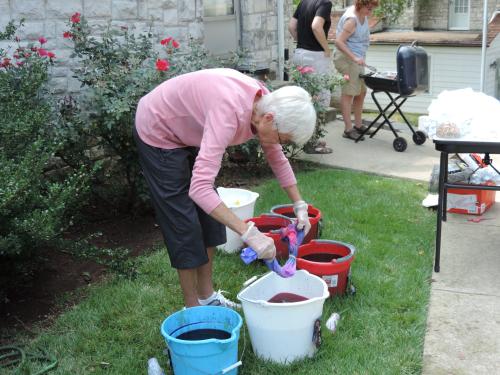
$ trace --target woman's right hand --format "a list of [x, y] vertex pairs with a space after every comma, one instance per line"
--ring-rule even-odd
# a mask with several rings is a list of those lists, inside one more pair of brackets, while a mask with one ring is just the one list
[[259, 259], [271, 260], [275, 258], [276, 254], [276, 249], [275, 244], [273, 239], [260, 232], [255, 226], [255, 222], [249, 222], [247, 231], [241, 236], [242, 241], [248, 245], [254, 250], [257, 255]]
[[359, 65], [364, 66], [366, 65], [364, 58], [358, 57], [356, 56], [354, 60], [355, 63]]

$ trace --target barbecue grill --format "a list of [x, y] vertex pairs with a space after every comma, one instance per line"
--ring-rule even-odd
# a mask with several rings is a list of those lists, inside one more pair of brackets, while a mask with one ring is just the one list
[[[399, 113], [413, 134], [413, 140], [415, 144], [421, 145], [426, 141], [426, 136], [424, 132], [414, 130], [405, 116], [401, 109], [402, 105], [406, 102], [408, 98], [422, 92], [428, 90], [428, 65], [427, 54], [423, 48], [416, 46], [415, 42], [410, 45], [400, 45], [397, 51], [397, 74], [370, 72], [359, 76], [364, 79], [366, 86], [372, 89], [371, 96], [379, 111], [378, 115], [355, 141], [357, 142], [373, 127], [378, 125], [374, 132], [370, 136], [371, 139], [377, 133], [384, 124], [388, 125], [395, 137], [393, 144], [394, 149], [399, 152], [405, 151], [407, 147], [407, 141], [402, 137], [397, 134], [390, 120], [395, 113]], [[386, 95], [389, 99], [389, 103], [383, 108], [376, 95]], [[379, 125], [377, 122], [382, 116], [384, 120]]]

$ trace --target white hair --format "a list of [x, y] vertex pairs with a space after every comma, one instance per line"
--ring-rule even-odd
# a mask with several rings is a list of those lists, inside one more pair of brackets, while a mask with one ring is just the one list
[[314, 132], [316, 121], [316, 112], [314, 108], [310, 94], [302, 88], [297, 86], [286, 86], [261, 97], [257, 104], [257, 112], [260, 116], [266, 113], [273, 113], [274, 117], [274, 124], [280, 133], [288, 133], [294, 143], [301, 145], [307, 142]]

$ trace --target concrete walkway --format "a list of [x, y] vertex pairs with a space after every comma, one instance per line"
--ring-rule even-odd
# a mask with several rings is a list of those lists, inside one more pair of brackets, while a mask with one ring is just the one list
[[[441, 261], [441, 272], [433, 274], [433, 279], [424, 349], [423, 375], [500, 374], [500, 204], [497, 203], [482, 216], [488, 220], [477, 223], [466, 221], [472, 216], [453, 214], [448, 214], [448, 219], [442, 226]], [[407, 127], [401, 127], [401, 136], [405, 137], [408, 143], [407, 151], [401, 153], [394, 151], [392, 144], [394, 137], [391, 131], [382, 130], [373, 138], [356, 143], [351, 140], [342, 138], [343, 122], [336, 120], [327, 124], [328, 134], [324, 139], [333, 150], [332, 154], [312, 154], [304, 155], [304, 159], [346, 169], [359, 170], [382, 175], [412, 179], [420, 181], [427, 187], [433, 165], [439, 164], [439, 153], [435, 151], [433, 142], [428, 139], [424, 145], [418, 146], [413, 143], [411, 133]], [[492, 155], [495, 166], [500, 168], [500, 155]], [[497, 201], [500, 202], [500, 191], [497, 195]]]

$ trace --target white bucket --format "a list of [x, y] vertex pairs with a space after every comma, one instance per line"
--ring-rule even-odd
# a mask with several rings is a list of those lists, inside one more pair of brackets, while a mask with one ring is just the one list
[[[324, 302], [329, 296], [328, 288], [324, 280], [304, 270], [298, 270], [292, 278], [283, 278], [272, 272], [267, 274], [240, 292], [237, 297], [241, 301], [246, 322], [250, 336], [254, 353], [260, 358], [283, 364], [314, 355], [317, 349], [313, 341], [313, 336], [316, 320], [321, 318]], [[287, 303], [271, 303], [267, 301], [279, 293], [292, 293], [308, 298], [304, 301]]]
[[[217, 191], [224, 204], [234, 212], [240, 219], [245, 220], [252, 218], [254, 214], [254, 208], [256, 200], [259, 196], [259, 194], [248, 190], [236, 188], [230, 188], [218, 187]], [[226, 252], [231, 253], [238, 251], [243, 246], [243, 242], [240, 238], [239, 234], [226, 227], [227, 242], [219, 247]]]

